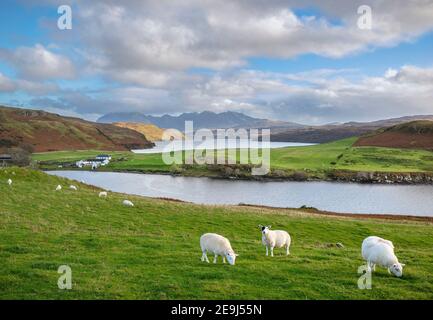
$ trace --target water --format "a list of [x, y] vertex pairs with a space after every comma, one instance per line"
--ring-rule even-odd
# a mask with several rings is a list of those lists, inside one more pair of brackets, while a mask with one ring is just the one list
[[325, 182], [264, 182], [185, 177], [175, 177], [167, 175], [158, 175], [123, 173], [75, 171], [53, 171], [48, 173], [80, 181], [112, 191], [143, 196], [173, 198], [203, 204], [236, 204], [243, 203], [279, 207], [288, 207], [295, 208], [305, 205], [328, 211], [344, 213], [386, 214], [404, 215], [433, 216], [433, 185], [383, 185]]
[[131, 150], [135, 153], [145, 154], [160, 153], [164, 152], [164, 150], [171, 142], [172, 146], [169, 150], [171, 151], [190, 150], [194, 149], [198, 150], [205, 149], [215, 149], [219, 150], [229, 148], [248, 148], [249, 145], [252, 148], [259, 148], [263, 147], [276, 148], [290, 147], [305, 146], [313, 145], [314, 144], [306, 143], [282, 142], [266, 142], [262, 146], [262, 142], [254, 142], [253, 141], [254, 145], [249, 142], [251, 141], [245, 140], [239, 141], [239, 139], [218, 139], [213, 140], [207, 140], [203, 142], [192, 141], [186, 141], [185, 145], [183, 140], [165, 141], [156, 141], [154, 147], [150, 149], [145, 149]]

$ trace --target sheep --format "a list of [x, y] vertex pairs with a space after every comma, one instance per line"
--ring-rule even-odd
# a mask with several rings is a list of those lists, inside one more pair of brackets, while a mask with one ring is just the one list
[[273, 249], [276, 248], [286, 247], [286, 255], [289, 255], [290, 253], [291, 238], [288, 232], [281, 230], [270, 230], [272, 226], [266, 226], [258, 225], [262, 233], [262, 243], [266, 248], [266, 256], [269, 256], [268, 250], [270, 249], [271, 256], [273, 257]]
[[76, 191], [79, 189], [74, 185], [70, 185], [69, 189]]
[[12, 181], [13, 180], [9, 179], [8, 178], [7, 183], [10, 187], [12, 185]]
[[209, 261], [206, 253], [209, 252], [214, 254], [214, 258], [213, 263], [217, 263], [217, 259], [218, 255], [222, 256], [224, 264], [226, 258], [230, 265], [235, 265], [235, 262], [237, 255], [232, 248], [229, 240], [223, 236], [213, 233], [205, 233], [200, 238], [200, 245], [202, 253], [201, 261], [209, 263]]
[[373, 269], [374, 272], [377, 264], [388, 269], [388, 272], [393, 274], [398, 277], [402, 277], [404, 264], [399, 263], [398, 259], [394, 253], [394, 246], [392, 242], [381, 238], [376, 236], [370, 236], [365, 239], [362, 243], [362, 249], [361, 247], [362, 256], [367, 262], [367, 266], [369, 273]]
[[122, 202], [124, 206], [133, 207], [134, 207], [134, 205], [131, 201], [127, 200], [125, 200]]
[[56, 191], [58, 191], [62, 190], [62, 186], [60, 185], [59, 184], [56, 188]]
[[100, 197], [98, 198], [103, 198], [101, 197], [106, 198], [108, 194], [107, 193], [106, 191], [102, 191], [104, 192], [100, 192], [98, 196]]

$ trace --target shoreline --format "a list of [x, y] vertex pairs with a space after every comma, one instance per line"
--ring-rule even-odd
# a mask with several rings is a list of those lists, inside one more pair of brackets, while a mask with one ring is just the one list
[[[384, 214], [367, 214], [363, 213], [359, 214], [355, 213], [342, 213], [330, 211], [321, 210], [314, 208], [299, 208], [281, 207], [277, 207], [244, 203], [240, 203], [236, 205], [214, 205], [202, 204], [205, 206], [229, 207], [240, 208], [244, 207], [248, 208], [257, 209], [265, 209], [265, 210], [281, 212], [288, 211], [296, 211], [302, 213], [306, 213], [319, 216], [338, 217], [349, 218], [372, 219], [386, 220], [397, 221], [404, 221], [433, 223], [433, 217], [427, 216], [402, 215]], [[195, 205], [200, 205], [193, 202], [172, 198], [166, 197], [145, 197], [148, 198], [155, 199], [163, 201], [188, 204]]]
[[[341, 212], [322, 210], [312, 207], [282, 207], [247, 203], [229, 204], [203, 204], [185, 200], [167, 197], [135, 195], [134, 196], [170, 202], [182, 203], [201, 206], [222, 207], [231, 207], [235, 208], [240, 207], [245, 207], [257, 209], [262, 209], [279, 212], [290, 211], [294, 211], [316, 215], [332, 217], [339, 217], [367, 219], [375, 219], [397, 221], [413, 221], [433, 223], [433, 216], [422, 216], [407, 214], [377, 213], [361, 213]], [[70, 170], [62, 170], [65, 171], [76, 171], [97, 172], [102, 173], [106, 172], [119, 173], [135, 173], [133, 172], [109, 171]], [[180, 176], [168, 173], [154, 173], [155, 175], [159, 174], [163, 175]], [[63, 171], [61, 170], [43, 170], [46, 171]], [[336, 181], [326, 181], [331, 182], [342, 183]], [[100, 188], [90, 184], [89, 185], [98, 188]], [[206, 179], [210, 177], [202, 177]], [[144, 174], [143, 172], [138, 174]]]
[[255, 176], [242, 172], [237, 175], [224, 174], [220, 171], [207, 170], [198, 172], [186, 170], [182, 171], [147, 170], [127, 169], [115, 169], [107, 168], [107, 170], [92, 170], [66, 167], [58, 168], [42, 168], [39, 170], [46, 171], [77, 171], [100, 172], [128, 173], [141, 174], [168, 175], [175, 177], [188, 177], [246, 181], [271, 182], [329, 182], [386, 185], [433, 185], [433, 172], [403, 172], [399, 173], [391, 172], [365, 172], [337, 170], [328, 172], [322, 176], [308, 172], [295, 172], [291, 173], [285, 172], [284, 175], [280, 173], [263, 176]]

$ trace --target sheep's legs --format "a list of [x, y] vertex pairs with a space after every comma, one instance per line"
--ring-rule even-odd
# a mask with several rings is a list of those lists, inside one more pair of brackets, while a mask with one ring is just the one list
[[226, 260], [224, 256], [223, 257], [223, 264], [227, 263], [226, 262]]
[[270, 255], [269, 254], [268, 251], [268, 247], [266, 245], [266, 256]]
[[367, 272], [371, 272], [370, 273], [372, 272], [372, 268], [371, 268], [373, 264], [369, 261], [367, 261]]
[[274, 257], [273, 250], [275, 248], [271, 247], [270, 249], [271, 255], [271, 257]]
[[217, 262], [217, 255], [215, 255], [214, 258], [213, 263], [216, 264]]
[[290, 255], [289, 246], [286, 246], [286, 255]]
[[207, 256], [206, 252], [203, 252], [201, 260], [202, 262], [207, 261], [205, 262], [210, 263]]

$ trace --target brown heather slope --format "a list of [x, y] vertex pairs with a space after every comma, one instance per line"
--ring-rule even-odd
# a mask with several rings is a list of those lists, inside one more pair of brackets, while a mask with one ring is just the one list
[[383, 147], [398, 148], [421, 149], [433, 151], [433, 121], [423, 120], [425, 121], [414, 121], [397, 125], [387, 128], [378, 130], [373, 133], [367, 135], [359, 138], [355, 143], [354, 146], [370, 146]]
[[33, 147], [35, 152], [94, 149], [112, 151], [121, 151], [133, 149], [140, 149], [153, 147], [153, 143], [149, 142], [143, 135], [137, 132], [126, 128], [122, 128], [109, 124], [103, 124], [95, 123], [76, 118], [62, 116], [42, 111], [6, 107], [0, 106], [0, 149], [3, 149], [16, 146], [29, 145]]
[[[113, 125], [124, 128], [127, 128], [139, 132], [145, 136], [148, 140], [153, 141], [159, 141], [163, 140], [163, 136], [164, 130], [155, 125], [151, 124], [136, 123], [128, 122], [116, 122], [118, 123], [113, 123]], [[175, 139], [182, 139], [183, 135], [181, 132], [175, 129], [169, 129], [169, 134]]]

